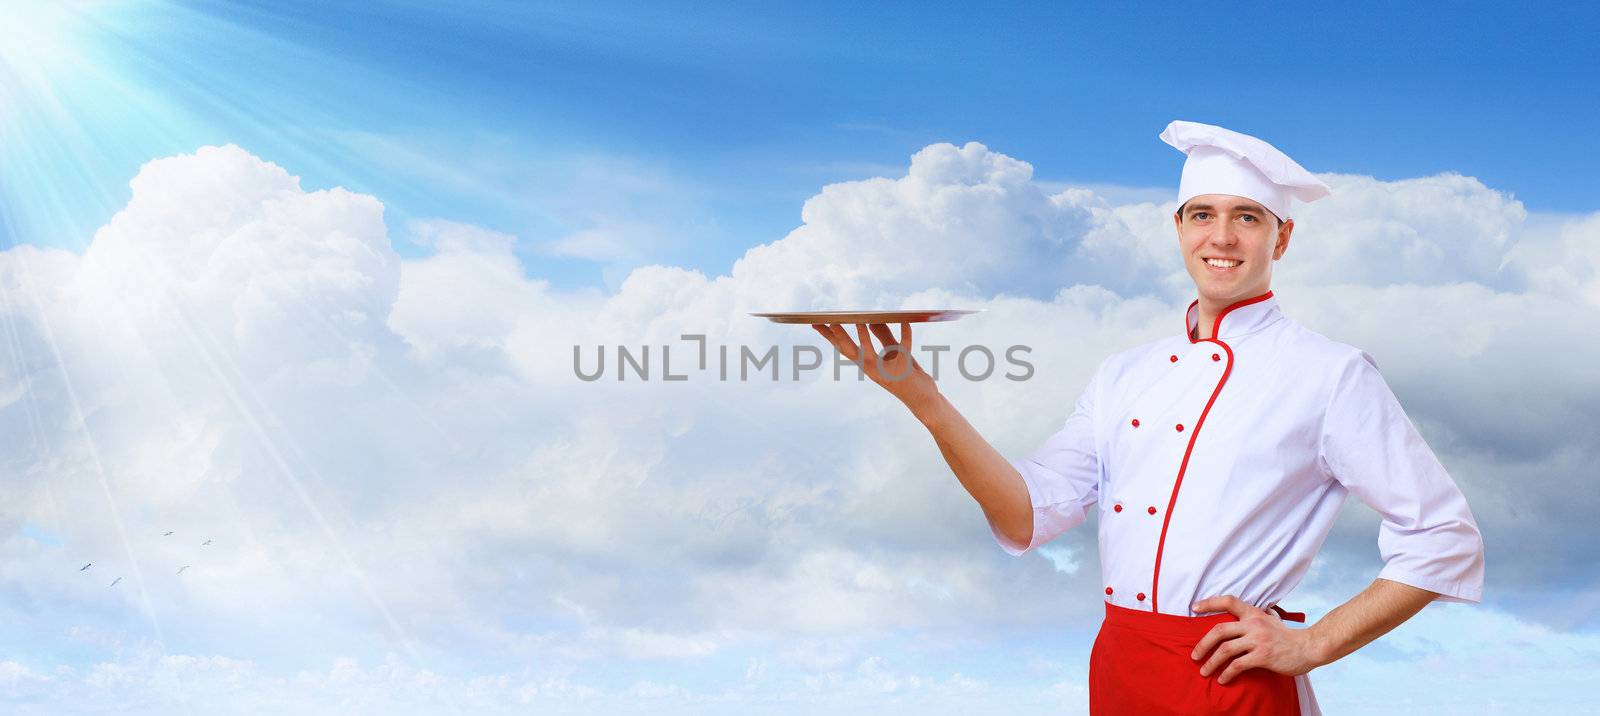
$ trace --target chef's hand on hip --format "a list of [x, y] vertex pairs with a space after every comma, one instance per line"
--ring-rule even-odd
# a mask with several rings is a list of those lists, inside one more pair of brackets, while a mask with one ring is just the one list
[[[896, 340], [886, 324], [855, 324], [856, 342], [842, 324], [813, 324], [813, 328], [823, 335], [841, 355], [862, 365], [862, 369], [874, 382], [883, 387], [914, 411], [939, 395], [936, 383], [914, 359], [910, 323], [900, 323], [900, 339]], [[871, 338], [875, 335], [884, 347], [880, 352]]]
[[1221, 669], [1218, 684], [1224, 684], [1250, 668], [1263, 668], [1277, 673], [1294, 676], [1307, 673], [1321, 664], [1316, 658], [1315, 644], [1307, 630], [1289, 628], [1274, 611], [1251, 606], [1231, 594], [1205, 599], [1195, 603], [1193, 609], [1197, 614], [1226, 611], [1238, 617], [1238, 621], [1217, 624], [1195, 646], [1190, 658], [1202, 662], [1199, 667], [1201, 676], [1209, 676]]

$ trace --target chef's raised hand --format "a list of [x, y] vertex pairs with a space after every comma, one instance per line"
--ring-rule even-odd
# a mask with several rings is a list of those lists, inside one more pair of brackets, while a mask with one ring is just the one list
[[1273, 610], [1253, 607], [1231, 594], [1199, 600], [1192, 608], [1198, 614], [1226, 611], [1238, 617], [1238, 621], [1222, 623], [1213, 627], [1195, 646], [1190, 658], [1204, 661], [1199, 667], [1202, 676], [1209, 676], [1222, 668], [1217, 683], [1224, 684], [1250, 668], [1263, 668], [1277, 673], [1294, 676], [1306, 673], [1319, 666], [1311, 636], [1306, 630], [1289, 628]]
[[[902, 322], [898, 342], [885, 324], [855, 324], [859, 346], [841, 324], [813, 324], [813, 328], [823, 335], [844, 358], [863, 364], [862, 369], [874, 382], [883, 387], [913, 410], [938, 394], [936, 383], [913, 358], [910, 323]], [[874, 334], [885, 348], [879, 352], [872, 339]], [[862, 360], [864, 352], [869, 354]]]

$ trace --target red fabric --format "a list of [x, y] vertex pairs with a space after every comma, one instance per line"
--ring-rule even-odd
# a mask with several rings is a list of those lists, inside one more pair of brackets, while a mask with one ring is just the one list
[[1216, 683], [1223, 668], [1203, 678], [1198, 671], [1204, 663], [1190, 658], [1195, 645], [1215, 625], [1238, 620], [1229, 613], [1190, 617], [1131, 609], [1106, 602], [1106, 616], [1091, 651], [1089, 674], [1090, 713], [1094, 716], [1195, 716], [1217, 714], [1240, 716], [1283, 716], [1300, 714], [1295, 678], [1257, 667], [1235, 675], [1227, 684]]
[[1269, 607], [1277, 613], [1284, 621], [1305, 622], [1305, 613], [1301, 612], [1288, 612], [1275, 604]]

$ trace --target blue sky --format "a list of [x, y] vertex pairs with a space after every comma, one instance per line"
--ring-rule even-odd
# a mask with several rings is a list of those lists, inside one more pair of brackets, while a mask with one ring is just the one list
[[[343, 186], [384, 197], [396, 229], [417, 216], [466, 221], [518, 236], [529, 268], [567, 286], [605, 283], [594, 262], [537, 251], [534, 246], [585, 229], [599, 216], [670, 224], [673, 236], [629, 262], [664, 261], [722, 273], [750, 245], [773, 241], [798, 224], [798, 205], [820, 185], [888, 172], [927, 143], [974, 141], [1031, 161], [1040, 180], [1159, 188], [1173, 185], [1181, 157], [1154, 137], [1171, 118], [1206, 121], [1269, 137], [1312, 170], [1367, 174], [1384, 180], [1454, 170], [1512, 193], [1534, 211], [1569, 212], [1586, 209], [1600, 182], [1579, 158], [1600, 155], [1592, 120], [1600, 114], [1600, 97], [1579, 90], [1600, 67], [1587, 39], [1597, 28], [1593, 11], [1577, 6], [1511, 14], [1489, 6], [1318, 9], [1269, 3], [1199, 11], [1185, 6], [1093, 7], [1048, 3], [999, 9], [950, 5], [825, 3], [759, 8], [740, 3], [671, 4], [363, 3], [328, 9], [321, 3], [128, 3], [96, 5], [59, 24], [92, 61], [59, 92], [71, 102], [67, 128], [58, 116], [12, 124], [6, 141], [38, 148], [38, 162], [0, 164], [15, 206], [8, 241], [70, 245], [126, 201], [126, 182], [144, 161], [211, 143], [235, 142], [294, 170], [309, 187]], [[607, 168], [594, 193], [616, 198], [559, 196], [573, 181], [573, 162], [605, 157]], [[60, 195], [63, 216], [30, 221], [39, 201], [26, 188]], [[415, 256], [401, 230], [396, 246]], [[92, 160], [70, 160], [74, 146]], [[80, 231], [52, 230], [70, 220]]]
[[[1158, 208], [1172, 197], [1183, 157], [1156, 137], [1171, 119], [1211, 122], [1264, 137], [1328, 180], [1335, 196], [1307, 206], [1273, 284], [1288, 317], [1372, 353], [1411, 417], [1470, 500], [1489, 550], [1484, 604], [1435, 606], [1359, 653], [1313, 673], [1327, 713], [1576, 712], [1593, 702], [1585, 680], [1600, 667], [1600, 559], [1591, 468], [1600, 457], [1600, 337], [1570, 327], [1600, 324], [1600, 185], [1588, 161], [1600, 154], [1595, 13], [1577, 6], [1508, 11], [1498, 6], [1236, 7], [664, 4], [110, 2], [52, 5], [0, 0], [0, 574], [0, 700], [14, 712], [386, 712], [924, 713], [1077, 708], [1100, 605], [1094, 522], [1019, 560], [1006, 557], [920, 427], [900, 406], [849, 381], [582, 383], [571, 375], [573, 346], [660, 344], [701, 332], [714, 344], [815, 342], [743, 313], [788, 306], [951, 304], [988, 310], [928, 332], [951, 343], [1034, 344], [1028, 383], [940, 381], [956, 406], [1007, 456], [1037, 448], [1104, 355], [1174, 331], [1193, 291]], [[1352, 499], [1290, 605], [1314, 621], [1366, 586], [1377, 572], [1377, 514]]]

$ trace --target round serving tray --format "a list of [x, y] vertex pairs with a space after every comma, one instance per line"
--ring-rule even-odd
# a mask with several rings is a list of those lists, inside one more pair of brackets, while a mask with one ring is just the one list
[[842, 310], [819, 311], [750, 313], [749, 315], [766, 318], [777, 323], [800, 324], [859, 324], [952, 321], [987, 309], [943, 309], [937, 310], [856, 311]]

